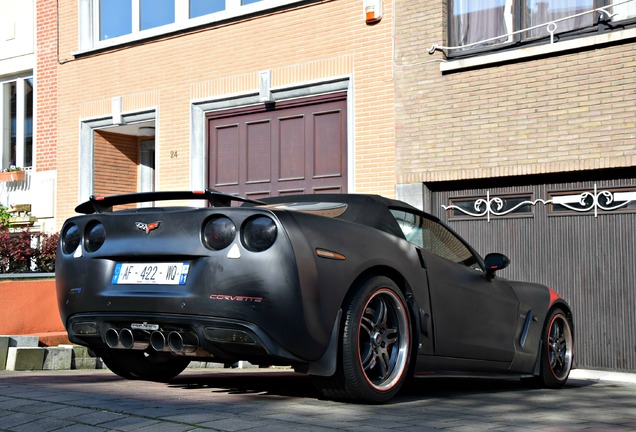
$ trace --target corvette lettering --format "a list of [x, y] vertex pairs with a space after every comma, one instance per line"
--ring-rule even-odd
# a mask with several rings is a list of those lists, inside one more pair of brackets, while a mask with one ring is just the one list
[[148, 224], [141, 222], [136, 222], [135, 224], [138, 229], [144, 231], [148, 234], [152, 231], [160, 227], [161, 221], [155, 221], [157, 222], [148, 223]]
[[230, 301], [247, 302], [258, 303], [262, 302], [263, 298], [261, 297], [240, 296], [236, 296], [219, 294], [211, 294], [209, 298], [213, 300]]

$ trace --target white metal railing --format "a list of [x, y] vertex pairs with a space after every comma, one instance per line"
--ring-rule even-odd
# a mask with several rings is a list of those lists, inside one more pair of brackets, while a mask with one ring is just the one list
[[491, 219], [491, 216], [505, 216], [513, 212], [523, 206], [530, 205], [535, 206], [539, 204], [548, 205], [548, 204], [559, 205], [573, 212], [584, 213], [594, 210], [594, 217], [598, 217], [599, 210], [609, 212], [623, 208], [636, 201], [636, 190], [630, 191], [615, 191], [599, 190], [595, 183], [592, 191], [588, 191], [575, 194], [555, 195], [550, 199], [545, 200], [543, 199], [527, 200], [520, 202], [508, 209], [504, 209], [504, 199], [497, 197], [491, 197], [490, 191], [486, 191], [486, 198], [480, 198], [475, 200], [473, 205], [474, 211], [470, 211], [456, 205], [440, 205], [446, 211], [458, 211], [467, 216], [478, 218], [486, 216], [488, 223]]

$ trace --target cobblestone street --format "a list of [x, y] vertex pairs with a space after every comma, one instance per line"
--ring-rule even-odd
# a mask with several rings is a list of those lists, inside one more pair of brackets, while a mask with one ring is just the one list
[[285, 370], [226, 370], [193, 369], [185, 372], [169, 384], [123, 380], [106, 370], [72, 371], [0, 372], [0, 429], [8, 431], [189, 431], [193, 430], [278, 432], [285, 431], [417, 431], [440, 430], [465, 431], [487, 430], [516, 431], [532, 430], [551, 431], [599, 430], [614, 431], [636, 430], [636, 384], [578, 377], [576, 371], [563, 390], [532, 389], [513, 379], [422, 378], [388, 404], [379, 406], [348, 404], [319, 399], [308, 377]]

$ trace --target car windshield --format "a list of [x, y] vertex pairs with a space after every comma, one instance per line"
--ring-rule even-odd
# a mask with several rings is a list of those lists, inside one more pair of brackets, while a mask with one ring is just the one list
[[346, 211], [348, 206], [344, 203], [328, 202], [293, 202], [291, 203], [281, 203], [265, 205], [264, 208], [275, 210], [285, 210], [305, 213], [334, 218], [341, 216]]

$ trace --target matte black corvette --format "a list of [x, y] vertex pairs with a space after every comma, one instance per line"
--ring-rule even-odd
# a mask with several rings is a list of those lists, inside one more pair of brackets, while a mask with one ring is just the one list
[[[207, 190], [202, 192], [166, 192], [131, 194], [91, 199], [75, 208], [81, 215], [68, 219], [63, 226], [56, 266], [57, 293], [61, 316], [72, 342], [90, 347], [114, 373], [129, 379], [168, 380], [181, 373], [191, 360], [232, 363], [242, 359], [258, 365], [292, 365], [296, 371], [309, 374], [327, 398], [383, 403], [395, 395], [409, 377], [436, 371], [497, 372], [531, 376], [540, 385], [557, 388], [566, 382], [573, 362], [573, 320], [569, 305], [551, 289], [534, 283], [505, 281], [494, 273], [510, 263], [504, 255], [494, 253], [481, 258], [465, 241], [435, 218], [403, 202], [370, 195], [296, 195], [253, 201]], [[138, 202], [207, 199], [208, 207], [146, 207], [112, 210], [113, 206]]]

